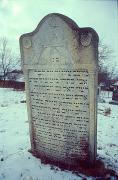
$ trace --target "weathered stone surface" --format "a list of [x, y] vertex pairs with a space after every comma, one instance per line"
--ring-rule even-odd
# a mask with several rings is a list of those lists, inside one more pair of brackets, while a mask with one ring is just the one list
[[49, 159], [63, 163], [77, 164], [79, 160], [89, 161], [94, 164], [96, 156], [96, 141], [97, 133], [96, 135], [97, 123], [96, 117], [97, 87], [97, 57], [98, 37], [95, 31], [90, 28], [80, 28], [70, 19], [60, 14], [49, 14], [40, 22], [35, 31], [21, 36], [20, 41], [22, 64], [26, 80], [26, 88], [28, 112], [30, 126], [31, 144], [32, 151], [37, 153], [38, 155], [46, 157]]

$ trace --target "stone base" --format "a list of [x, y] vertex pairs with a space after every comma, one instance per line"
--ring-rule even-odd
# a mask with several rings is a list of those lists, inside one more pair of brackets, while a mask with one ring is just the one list
[[34, 157], [35, 155], [35, 157], [40, 159], [42, 163], [47, 164], [49, 164], [53, 166], [53, 165], [58, 167], [63, 170], [73, 170], [77, 171], [82, 168], [83, 169], [95, 167], [96, 161], [95, 161], [93, 165], [89, 160], [79, 160], [79, 159], [74, 162], [70, 162], [69, 160], [61, 161], [55, 159], [47, 156], [45, 155], [43, 154], [45, 153], [41, 153], [31, 149], [29, 149], [28, 152], [30, 152]]
[[118, 105], [118, 101], [113, 100], [108, 103], [111, 104]]
[[79, 161], [78, 164], [74, 165], [72, 165], [68, 164], [68, 161], [65, 161], [65, 163], [61, 163], [51, 159], [47, 157], [42, 154], [38, 153], [31, 149], [29, 150], [28, 150], [32, 155], [40, 159], [41, 161], [41, 163], [46, 164], [50, 164], [50, 168], [56, 170], [58, 170], [58, 166], [62, 171], [67, 170], [71, 171], [76, 174], [80, 177], [82, 178], [80, 179], [84, 179], [82, 174], [84, 174], [84, 176], [85, 178], [85, 175], [90, 176], [97, 177], [95, 176], [102, 178], [100, 179], [105, 179], [104, 176], [106, 175], [106, 171], [109, 175], [111, 173], [113, 174], [111, 175], [116, 174], [114, 170], [112, 170], [106, 169], [103, 161], [99, 159], [97, 159], [94, 165], [94, 166], [89, 163], [90, 162], [85, 162]]

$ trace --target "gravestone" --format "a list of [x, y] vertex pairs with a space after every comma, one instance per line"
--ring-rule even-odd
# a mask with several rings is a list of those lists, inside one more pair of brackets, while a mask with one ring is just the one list
[[109, 102], [109, 104], [113, 104], [118, 105], [118, 89], [115, 89], [113, 92], [112, 97], [112, 101]]
[[118, 89], [116, 89], [113, 91], [112, 100], [117, 101], [118, 101]]
[[96, 117], [97, 101], [97, 70], [98, 64], [97, 60], [98, 52], [98, 37], [96, 32], [91, 28], [79, 28], [73, 20], [63, 15], [54, 13], [45, 16], [33, 32], [22, 35], [20, 39], [20, 47], [21, 51], [22, 65], [26, 81], [26, 89], [28, 113], [30, 127], [31, 151], [38, 156], [58, 163], [74, 165], [81, 161], [89, 162], [94, 164], [96, 157], [96, 141], [97, 133], [96, 135], [97, 123]]

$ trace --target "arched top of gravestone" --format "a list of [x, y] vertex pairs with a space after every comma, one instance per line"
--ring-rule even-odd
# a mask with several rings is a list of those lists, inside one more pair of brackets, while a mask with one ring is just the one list
[[[71, 59], [73, 59], [74, 63], [85, 64], [89, 64], [93, 63], [93, 64], [97, 65], [97, 62], [93, 62], [97, 60], [97, 55], [98, 37], [97, 33], [93, 29], [89, 27], [83, 28], [79, 28], [77, 24], [71, 19], [61, 14], [55, 13], [51, 13], [44, 17], [33, 32], [24, 34], [20, 37], [20, 47], [21, 51], [22, 65], [26, 65], [45, 64], [46, 62], [46, 57], [52, 53], [52, 54], [58, 58], [58, 53], [60, 57], [64, 57], [62, 58], [69, 59], [63, 56], [68, 56], [68, 51], [70, 54]], [[91, 58], [90, 56], [86, 62], [87, 53], [89, 49], [92, 53], [92, 57], [94, 56], [96, 58]], [[65, 59], [65, 64], [67, 63], [71, 63], [73, 62], [68, 62]]]

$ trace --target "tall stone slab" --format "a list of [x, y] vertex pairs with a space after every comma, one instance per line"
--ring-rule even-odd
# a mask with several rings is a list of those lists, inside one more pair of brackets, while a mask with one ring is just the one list
[[22, 66], [26, 81], [26, 89], [28, 113], [30, 127], [31, 149], [33, 152], [42, 158], [46, 158], [52, 161], [74, 165], [78, 164], [80, 160], [94, 164], [96, 157], [97, 117], [96, 118], [97, 100], [97, 69], [98, 63], [97, 59], [98, 55], [98, 37], [96, 32], [90, 28], [79, 28], [74, 21], [64, 15], [52, 13], [44, 17], [37, 27], [33, 32], [22, 35], [20, 39], [20, 45], [22, 62]]

